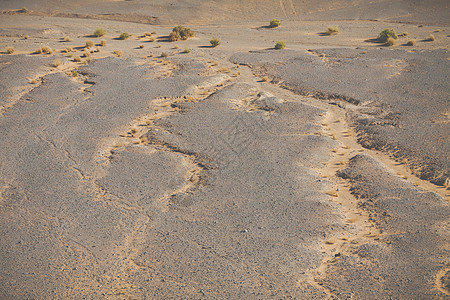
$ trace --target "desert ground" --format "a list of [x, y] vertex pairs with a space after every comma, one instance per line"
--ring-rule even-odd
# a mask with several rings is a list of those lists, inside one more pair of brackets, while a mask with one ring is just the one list
[[[448, 1], [365, 0], [341, 1], [261, 0], [257, 1], [141, 0], [62, 1], [0, 0], [0, 299], [450, 299], [449, 115], [450, 17]], [[191, 29], [196, 35], [186, 40], [170, 41], [169, 35], [178, 24]], [[384, 29], [394, 29], [398, 36], [389, 46], [377, 38]], [[325, 34], [329, 26], [340, 28], [339, 34]], [[272, 18], [282, 21], [279, 27], [269, 27]], [[286, 49], [275, 49], [276, 42], [285, 41]], [[213, 37], [221, 41], [216, 48], [209, 43]], [[93, 34], [99, 27], [105, 31], [99, 36]]]

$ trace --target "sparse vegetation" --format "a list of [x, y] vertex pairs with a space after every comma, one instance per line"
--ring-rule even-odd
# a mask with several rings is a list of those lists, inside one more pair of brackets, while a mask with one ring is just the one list
[[31, 81], [30, 79], [30, 84], [36, 84], [37, 82], [37, 80], [36, 79], [32, 79]]
[[148, 36], [152, 36], [153, 35], [149, 32], [145, 32], [143, 35], [144, 37]]
[[77, 70], [73, 70], [71, 73], [72, 77], [78, 77], [79, 75], [78, 71]]
[[378, 37], [378, 41], [386, 43], [388, 40], [388, 38], [392, 38], [392, 39], [396, 40], [398, 37], [395, 32], [394, 29], [386, 29], [382, 31], [381, 31]]
[[106, 40], [101, 40], [100, 42], [100, 46], [105, 47], [107, 44]]
[[139, 48], [143, 49], [143, 48], [146, 46], [142, 44], [138, 46], [140, 47]]
[[404, 32], [400, 35], [404, 37], [405, 37], [409, 35], [408, 32]]
[[157, 32], [156, 31], [152, 31], [151, 34], [157, 34]]
[[9, 54], [13, 54], [15, 51], [16, 50], [12, 47], [7, 47], [6, 49], [6, 53]]
[[74, 58], [74, 62], [81, 62], [81, 57], [79, 56], [75, 56]]
[[114, 50], [113, 52], [116, 56], [121, 57], [123, 54], [124, 53], [120, 50]]
[[21, 13], [25, 13], [29, 12], [29, 9], [26, 7], [24, 7], [18, 11]]
[[84, 57], [90, 57], [91, 55], [92, 54], [88, 51], [84, 51], [83, 55], [84, 53]]
[[124, 33], [120, 34], [119, 39], [122, 40], [128, 39], [130, 36], [127, 32], [122, 32]]
[[59, 66], [63, 63], [61, 59], [57, 59], [53, 61], [53, 66], [56, 68]]
[[269, 82], [270, 80], [268, 76], [264, 76], [262, 79], [263, 82]]
[[50, 48], [51, 47], [45, 46], [41, 48], [43, 53], [52, 54], [53, 52], [54, 51]]
[[175, 44], [174, 49], [179, 49], [179, 47], [180, 46], [176, 45]]
[[85, 44], [85, 47], [88, 48], [92, 48], [95, 44], [92, 40], [87, 40]]
[[210, 41], [210, 43], [212, 47], [216, 47], [220, 45], [220, 40], [216, 38], [212, 38]]
[[406, 44], [408, 46], [415, 46], [416, 42], [414, 39], [409, 40]]
[[184, 53], [191, 53], [192, 51], [190, 48], [186, 47], [183, 52]]
[[187, 40], [187, 39], [195, 36], [195, 32], [193, 31], [189, 28], [184, 27], [180, 25], [173, 28], [173, 29], [169, 36], [169, 39], [172, 41]]
[[94, 32], [94, 34], [93, 35], [97, 37], [101, 37], [105, 35], [106, 35], [106, 30], [102, 28], [97, 28]]
[[157, 48], [161, 48], [162, 46], [163, 45], [159, 44], [158, 43]]
[[164, 52], [162, 54], [161, 52], [161, 57], [166, 58], [169, 56], [168, 53]]
[[271, 28], [275, 28], [280, 26], [281, 24], [280, 20], [276, 19], [274, 19], [270, 21], [269, 27]]
[[154, 42], [156, 40], [153, 38], [151, 38], [150, 37], [149, 42]]
[[325, 33], [327, 35], [336, 35], [340, 33], [340, 28], [335, 26], [332, 26], [328, 27]]
[[395, 45], [396, 40], [394, 38], [390, 37], [389, 37], [385, 43], [386, 46], [391, 46]]
[[282, 50], [280, 49], [285, 49], [286, 47], [286, 42], [283, 40], [279, 41], [278, 41], [275, 46], [275, 49]]
[[25, 34], [24, 39], [29, 39], [29, 37], [30, 36], [26, 35]]
[[435, 41], [436, 39], [434, 35], [432, 34], [428, 37], [427, 41]]
[[65, 50], [66, 53], [72, 52], [72, 47], [66, 47]]
[[65, 42], [71, 42], [72, 41], [70, 37], [66, 36], [63, 38]]

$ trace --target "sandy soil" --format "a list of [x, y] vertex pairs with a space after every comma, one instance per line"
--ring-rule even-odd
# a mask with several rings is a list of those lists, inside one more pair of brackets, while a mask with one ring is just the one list
[[[450, 295], [449, 231], [448, 114], [448, 5], [444, 0], [413, 4], [408, 1], [269, 1], [223, 2], [190, 0], [180, 1], [39, 1], [1, 1], [0, 6], [0, 266], [0, 299], [9, 299], [391, 299], [447, 299]], [[175, 25], [188, 24], [197, 34], [187, 41], [169, 42], [166, 38]], [[385, 27], [404, 34], [389, 48], [374, 40]], [[331, 25], [340, 27], [341, 33], [330, 37], [322, 33]], [[283, 21], [280, 28], [266, 27], [275, 16]], [[288, 50], [274, 50], [274, 43], [285, 39]], [[105, 37], [91, 36], [98, 26], [107, 30]], [[212, 36], [222, 40], [216, 49], [208, 45]], [[45, 45], [52, 53], [32, 54]], [[132, 35], [124, 41], [117, 38], [123, 31]], [[89, 39], [96, 45], [89, 49], [84, 46]], [[415, 46], [405, 45], [414, 38]]]

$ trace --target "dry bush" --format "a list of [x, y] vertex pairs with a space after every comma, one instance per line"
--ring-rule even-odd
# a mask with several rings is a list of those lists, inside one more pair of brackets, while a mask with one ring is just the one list
[[179, 49], [179, 47], [180, 46], [176, 45], [175, 44], [174, 49]]
[[416, 42], [414, 39], [409, 40], [406, 44], [408, 46], [415, 46]]
[[79, 75], [78, 71], [77, 70], [73, 70], [71, 73], [71, 76], [74, 77], [78, 77]]
[[107, 44], [106, 40], [101, 40], [100, 42], [100, 46], [105, 47]]
[[61, 59], [57, 59], [53, 61], [53, 66], [56, 68], [59, 66], [63, 63]]
[[30, 36], [26, 35], [25, 34], [24, 39], [29, 39], [29, 37]]
[[267, 82], [271, 81], [270, 80], [268, 76], [264, 76], [262, 79], [262, 81]]
[[138, 46], [140, 47], [139, 48], [143, 49], [143, 48], [146, 46], [142, 44]]
[[90, 57], [91, 55], [92, 54], [88, 51], [84, 51], [83, 55], [85, 56], [83, 57]]
[[183, 52], [184, 53], [191, 53], [192, 51], [190, 48], [186, 47]]
[[9, 54], [13, 54], [15, 51], [16, 50], [12, 47], [7, 47], [6, 49], [6, 53]]
[[210, 41], [211, 47], [216, 47], [220, 45], [220, 40], [216, 38], [212, 38]]
[[66, 47], [65, 50], [66, 53], [72, 52], [72, 47]]
[[148, 36], [152, 36], [153, 35], [149, 32], [145, 32], [143, 35], [144, 37]]
[[66, 42], [71, 42], [72, 41], [70, 37], [66, 36], [64, 38], [65, 43]]
[[195, 36], [195, 32], [193, 31], [189, 28], [184, 27], [180, 25], [173, 28], [173, 29], [169, 36], [169, 39], [172, 41], [187, 40], [187, 39]]
[[75, 56], [74, 58], [74, 62], [81, 62], [81, 57], [79, 56]]
[[395, 39], [391, 37], [390, 37], [386, 40], [385, 45], [387, 46], [391, 46], [395, 45]]
[[161, 52], [161, 57], [167, 58], [169, 56], [168, 53], [164, 52], [162, 54]]
[[123, 54], [124, 53], [120, 50], [114, 50], [113, 52], [116, 56], [121, 57]]
[[327, 35], [336, 35], [340, 33], [340, 28], [335, 26], [332, 26], [328, 27], [325, 33]]
[[281, 24], [280, 20], [276, 19], [274, 19], [270, 21], [269, 27], [271, 28], [275, 28], [280, 26]]
[[90, 40], [87, 40], [85, 44], [86, 49], [87, 48], [91, 48], [95, 45], [94, 41]]
[[106, 35], [106, 30], [102, 28], [97, 28], [94, 32], [94, 36], [99, 37]]
[[434, 35], [432, 34], [428, 37], [427, 41], [435, 41], [436, 39]]
[[30, 79], [30, 84], [36, 84], [37, 82], [37, 80], [36, 79], [32, 79], [31, 81]]

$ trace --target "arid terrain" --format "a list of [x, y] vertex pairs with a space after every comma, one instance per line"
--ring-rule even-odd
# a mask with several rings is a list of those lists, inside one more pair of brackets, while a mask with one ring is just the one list
[[[450, 17], [448, 1], [366, 0], [339, 1], [261, 0], [257, 1], [141, 0], [64, 1], [0, 0], [0, 299], [450, 299], [449, 113]], [[179, 24], [196, 32], [186, 40], [170, 41], [170, 33]], [[398, 37], [389, 45], [378, 38], [384, 29], [393, 29]], [[269, 27], [272, 18], [282, 21], [279, 27]], [[339, 27], [338, 34], [327, 34], [328, 27]], [[274, 49], [280, 40], [285, 42], [286, 49]], [[221, 42], [216, 48], [209, 43], [214, 38]]]

